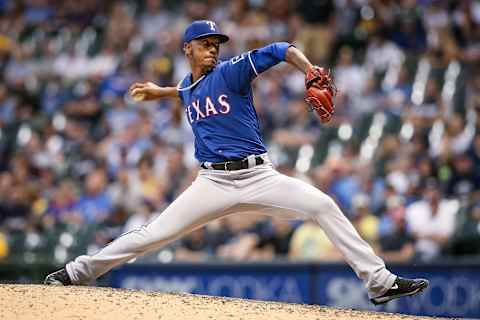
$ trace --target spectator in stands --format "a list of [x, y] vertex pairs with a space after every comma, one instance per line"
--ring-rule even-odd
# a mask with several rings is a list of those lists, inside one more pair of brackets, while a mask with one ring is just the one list
[[349, 47], [346, 46], [341, 48], [339, 52], [339, 56], [337, 65], [335, 69], [335, 74], [336, 84], [341, 95], [346, 95], [352, 98], [357, 97], [355, 96], [360, 95], [364, 87], [367, 82], [367, 73], [363, 66], [358, 64], [358, 62], [354, 60], [354, 51]]
[[214, 248], [211, 247], [208, 241], [207, 231], [205, 225], [193, 231], [184, 238], [180, 240], [180, 246], [176, 248], [175, 253], [175, 259], [181, 261], [198, 262], [205, 261], [209, 256]]
[[450, 248], [450, 253], [456, 255], [476, 255], [480, 254], [480, 204], [478, 201], [472, 205], [468, 204], [461, 207], [457, 216], [456, 222], [455, 231], [452, 237]]
[[147, 0], [145, 9], [141, 16], [139, 20], [140, 26], [140, 30], [142, 35], [146, 41], [155, 41], [159, 34], [159, 30], [165, 32], [172, 25], [173, 19], [170, 12], [164, 8], [164, 1], [160, 0]]
[[30, 217], [31, 211], [30, 201], [29, 194], [29, 190], [24, 186], [18, 185], [10, 186], [8, 191], [0, 202], [0, 219], [7, 228], [13, 230], [20, 230], [24, 229], [27, 225]]
[[112, 208], [111, 213], [99, 226], [99, 231], [96, 232], [95, 237], [95, 243], [98, 248], [101, 248], [121, 235], [124, 231], [124, 227], [127, 221], [128, 217], [128, 212], [125, 207], [120, 206], [116, 206]]
[[122, 97], [114, 97], [113, 99], [112, 108], [107, 112], [106, 116], [106, 120], [108, 124], [109, 128], [112, 132], [114, 134], [118, 133], [131, 124], [135, 122], [138, 118], [137, 112], [131, 109], [127, 108], [126, 104]]
[[112, 201], [109, 195], [106, 191], [106, 187], [107, 179], [105, 170], [102, 168], [97, 168], [90, 172], [85, 179], [84, 189], [84, 193], [80, 198], [74, 209], [74, 211], [79, 213], [82, 218], [83, 222], [90, 223], [100, 223], [106, 220], [110, 214], [113, 207]]
[[135, 202], [135, 196], [130, 193], [129, 172], [127, 168], [122, 168], [117, 171], [113, 179], [112, 183], [109, 184], [107, 191], [112, 201], [115, 206], [121, 206], [133, 210], [137, 204]]
[[262, 234], [256, 246], [257, 251], [259, 251], [258, 258], [265, 260], [271, 260], [277, 258], [284, 258], [288, 257], [290, 244], [294, 229], [291, 224], [291, 222], [286, 219], [276, 217], [272, 217], [269, 221], [269, 225], [267, 227], [268, 231]]
[[361, 188], [360, 180], [355, 170], [353, 163], [349, 161], [345, 161], [341, 158], [333, 157], [327, 160], [327, 166], [329, 169], [328, 174], [332, 176], [332, 182], [329, 190], [338, 202], [339, 206], [344, 209], [347, 214], [351, 215], [352, 204], [353, 196], [360, 192]]
[[369, 242], [371, 245], [375, 246], [378, 239], [379, 223], [379, 219], [371, 212], [370, 207], [370, 202], [369, 198], [366, 194], [360, 193], [353, 197], [352, 205], [353, 209], [352, 216], [352, 221], [357, 231], [365, 241]]
[[12, 96], [8, 95], [8, 90], [5, 84], [0, 84], [0, 122], [2, 127], [7, 124], [11, 123], [14, 119], [15, 115], [15, 110], [17, 103], [16, 99]]
[[447, 200], [442, 196], [439, 183], [435, 180], [430, 180], [427, 184], [423, 192], [423, 200], [416, 201], [407, 207], [406, 212], [406, 221], [415, 239], [415, 248], [416, 254], [421, 261], [429, 261], [438, 257], [446, 246], [454, 230], [455, 224], [455, 217], [459, 208], [459, 202], [456, 200]]
[[48, 204], [47, 213], [45, 217], [45, 222], [48, 226], [54, 223], [74, 223], [80, 224], [82, 219], [78, 213], [75, 213], [75, 211], [78, 199], [75, 186], [73, 182], [65, 179], [60, 182], [58, 187], [53, 194], [52, 198]]
[[468, 154], [470, 158], [473, 163], [475, 173], [475, 177], [476, 176], [480, 175], [480, 132], [478, 132], [475, 136], [468, 152]]
[[383, 75], [392, 64], [401, 65], [404, 59], [404, 54], [395, 43], [388, 39], [387, 30], [383, 29], [374, 34], [368, 43], [368, 47], [366, 52], [365, 61], [366, 70], [371, 74], [376, 75]]
[[184, 238], [179, 240], [175, 252], [175, 259], [186, 261], [204, 261], [208, 259], [215, 259], [217, 256], [217, 250], [228, 242], [233, 236], [229, 222], [229, 218], [224, 219], [219, 219], [211, 222], [205, 226], [194, 231]]
[[233, 237], [229, 239], [226, 243], [218, 247], [217, 254], [220, 258], [236, 261], [255, 260], [263, 259], [264, 255], [264, 251], [258, 248], [263, 239], [267, 238], [269, 234], [268, 223], [268, 219], [263, 216], [259, 217], [253, 214], [249, 215], [233, 215], [227, 218], [228, 224], [232, 232]]
[[128, 177], [129, 197], [132, 202], [130, 205], [133, 209], [143, 201], [146, 200], [150, 202], [154, 206], [158, 208], [163, 204], [164, 198], [164, 188], [162, 184], [162, 180], [155, 173], [153, 169], [154, 164], [151, 154], [147, 153], [140, 158], [137, 166], [137, 170], [132, 170], [129, 179]]
[[380, 108], [383, 99], [383, 94], [379, 91], [378, 86], [377, 80], [373, 77], [369, 77], [361, 93], [353, 99], [351, 101], [351, 109], [348, 110], [349, 116], [353, 121], [357, 121], [365, 117], [369, 116]]
[[470, 193], [480, 189], [480, 176], [476, 174], [474, 164], [471, 158], [467, 154], [464, 153], [456, 155], [452, 160], [453, 162], [452, 170], [451, 174], [447, 182], [446, 191], [446, 196], [451, 197], [459, 197], [470, 194]]
[[[195, 230], [184, 238], [180, 239], [175, 251], [175, 259], [185, 261], [205, 261], [208, 259], [215, 259], [218, 249], [231, 239], [233, 235], [230, 229], [228, 219], [220, 219], [212, 222], [202, 227]], [[234, 257], [227, 257], [231, 260]], [[252, 257], [247, 258], [252, 260]]]
[[388, 262], [409, 262], [414, 256], [415, 252], [414, 239], [407, 227], [405, 213], [404, 199], [401, 196], [395, 195], [388, 197], [387, 201], [386, 212], [382, 215], [380, 223], [380, 236], [376, 250], [379, 255]]
[[303, 224], [296, 228], [292, 236], [289, 253], [289, 257], [291, 260], [310, 261], [341, 261], [343, 258], [340, 252], [335, 248], [319, 225], [310, 221], [305, 221]]

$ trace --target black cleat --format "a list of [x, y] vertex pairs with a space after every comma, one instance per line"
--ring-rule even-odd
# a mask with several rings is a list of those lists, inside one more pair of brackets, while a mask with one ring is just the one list
[[425, 279], [408, 279], [397, 277], [391, 289], [387, 291], [382, 295], [378, 297], [370, 299], [373, 304], [377, 305], [386, 303], [391, 300], [405, 296], [408, 296], [416, 294], [424, 290], [429, 285], [429, 281]]
[[67, 286], [72, 284], [69, 276], [65, 268], [63, 268], [46, 276], [44, 283], [46, 285]]

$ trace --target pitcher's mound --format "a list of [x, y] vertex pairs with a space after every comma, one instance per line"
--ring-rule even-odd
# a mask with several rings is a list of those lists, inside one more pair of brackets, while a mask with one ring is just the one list
[[100, 319], [111, 320], [132, 319], [145, 320], [149, 319], [164, 320], [232, 320], [236, 319], [249, 320], [314, 320], [333, 319], [337, 320], [346, 319], [421, 319], [417, 317], [371, 312], [364, 312], [315, 306], [246, 300], [182, 294], [169, 294], [120, 289], [89, 287], [59, 287], [36, 285], [0, 285], [0, 319], [11, 320], [47, 320], [81, 319], [92, 320]]

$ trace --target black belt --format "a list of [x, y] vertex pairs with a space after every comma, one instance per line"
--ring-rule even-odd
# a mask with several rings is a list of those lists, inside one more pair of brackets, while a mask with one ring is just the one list
[[[213, 163], [211, 164], [211, 168], [217, 170], [232, 171], [244, 169], [248, 169], [249, 167], [248, 162], [248, 158], [244, 158], [246, 159], [228, 161], [219, 163]], [[256, 156], [255, 159], [255, 165], [260, 165], [264, 163], [264, 159], [260, 156]], [[210, 168], [205, 165], [205, 163], [201, 163], [201, 167], [205, 169], [209, 169]]]

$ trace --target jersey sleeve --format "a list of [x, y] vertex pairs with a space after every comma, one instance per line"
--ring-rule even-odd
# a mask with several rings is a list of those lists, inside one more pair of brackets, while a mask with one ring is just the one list
[[281, 62], [285, 60], [286, 53], [291, 44], [284, 42], [276, 42], [262, 48], [253, 50], [242, 54], [231, 59], [223, 65], [222, 72], [228, 87], [233, 91], [242, 93], [246, 91], [250, 88], [250, 84], [253, 79], [261, 73]]

